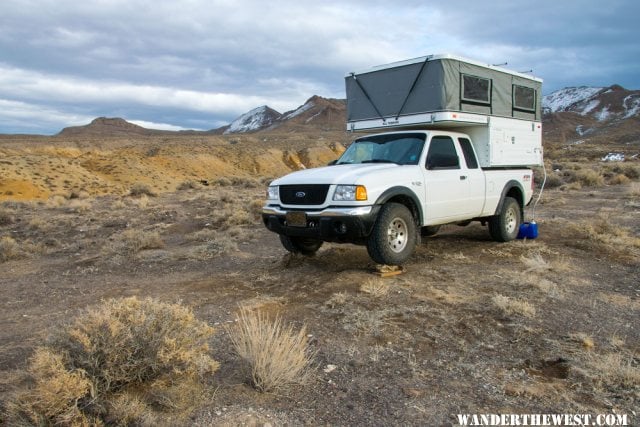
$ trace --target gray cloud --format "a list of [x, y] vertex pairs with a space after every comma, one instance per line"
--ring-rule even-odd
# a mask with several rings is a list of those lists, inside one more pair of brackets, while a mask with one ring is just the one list
[[265, 2], [254, 0], [225, 1], [107, 0], [80, 3], [74, 0], [4, 0], [0, 24], [0, 132], [53, 132], [97, 116], [116, 116], [165, 128], [212, 129], [263, 103], [282, 112], [295, 108], [313, 94], [331, 97], [344, 97], [343, 76], [348, 72], [383, 63], [434, 53], [450, 52], [492, 63], [509, 62], [509, 69], [530, 70], [545, 79], [545, 92], [570, 85], [606, 85], [617, 83], [633, 88], [638, 87], [638, 31], [633, 20], [640, 10], [633, 1], [610, 0], [606, 5], [574, 0], [527, 2], [506, 1], [484, 2], [465, 0], [442, 2], [409, 1], [394, 5], [381, 1], [326, 1], [322, 2], [279, 0]]

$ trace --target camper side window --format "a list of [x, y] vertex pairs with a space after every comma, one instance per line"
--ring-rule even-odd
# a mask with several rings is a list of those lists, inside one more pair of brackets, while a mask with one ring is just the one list
[[490, 105], [491, 101], [491, 81], [490, 79], [469, 75], [463, 74], [461, 75], [462, 83], [462, 101], [486, 105]]
[[513, 105], [514, 109], [535, 112], [536, 102], [536, 93], [535, 89], [527, 87], [517, 85], [513, 85]]

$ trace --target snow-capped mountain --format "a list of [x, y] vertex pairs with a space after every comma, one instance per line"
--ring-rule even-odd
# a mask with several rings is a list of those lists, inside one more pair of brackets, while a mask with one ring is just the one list
[[344, 100], [328, 99], [317, 96], [312, 96], [300, 107], [282, 114], [266, 106], [256, 108], [240, 116], [229, 125], [215, 130], [215, 133], [231, 134], [256, 132], [263, 130], [272, 130], [276, 129], [285, 130], [317, 129], [322, 130], [343, 130], [345, 126], [346, 108]]
[[545, 113], [553, 113], [567, 110], [572, 105], [583, 101], [592, 97], [605, 88], [599, 87], [593, 87], [582, 86], [578, 87], [569, 87], [561, 89], [543, 97], [542, 106]]
[[614, 85], [606, 88], [590, 87], [575, 87], [562, 89], [543, 97], [544, 127], [544, 136], [547, 141], [556, 141], [561, 143], [578, 144], [586, 141], [607, 143], [609, 141], [624, 141], [635, 144], [640, 138], [640, 90], [628, 90], [618, 85]]
[[600, 122], [623, 119], [637, 116], [640, 112], [640, 91], [629, 91], [618, 85], [614, 85], [606, 88], [596, 87], [572, 87], [559, 90], [543, 97], [543, 113], [571, 112], [594, 118]]
[[223, 134], [240, 133], [244, 133], [256, 131], [268, 127], [274, 123], [281, 115], [280, 113], [265, 105], [256, 108], [248, 112], [243, 114], [232, 122], [231, 124], [224, 128]]

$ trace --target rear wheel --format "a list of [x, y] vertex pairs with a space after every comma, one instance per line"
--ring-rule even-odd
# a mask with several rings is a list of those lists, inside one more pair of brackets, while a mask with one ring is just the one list
[[372, 232], [367, 241], [367, 249], [370, 256], [376, 263], [391, 265], [399, 265], [406, 261], [412, 254], [416, 245], [417, 239], [417, 234], [415, 221], [411, 213], [408, 208], [401, 204], [395, 203], [387, 203], [381, 208], [373, 228]]
[[505, 197], [500, 213], [490, 218], [488, 223], [490, 235], [495, 241], [502, 242], [510, 241], [516, 238], [522, 221], [522, 214], [519, 203], [512, 197]]
[[323, 243], [322, 241], [314, 238], [296, 237], [280, 235], [280, 240], [283, 246], [287, 251], [304, 255], [311, 256], [315, 254], [322, 245]]

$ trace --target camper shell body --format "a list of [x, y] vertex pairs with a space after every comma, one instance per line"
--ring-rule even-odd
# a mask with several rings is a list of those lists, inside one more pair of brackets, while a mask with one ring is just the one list
[[446, 54], [427, 56], [375, 67], [361, 72], [349, 73], [345, 78], [347, 101], [347, 131], [362, 131], [410, 129], [444, 129], [468, 134], [471, 138], [482, 168], [542, 165], [541, 90], [542, 80], [528, 75], [452, 55]]

